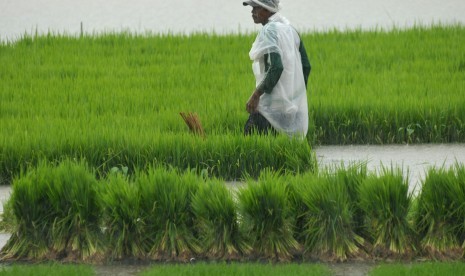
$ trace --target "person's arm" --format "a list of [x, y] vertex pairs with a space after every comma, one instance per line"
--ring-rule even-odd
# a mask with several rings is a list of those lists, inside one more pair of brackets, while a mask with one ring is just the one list
[[265, 64], [265, 70], [266, 74], [264, 78], [260, 84], [256, 88], [254, 92], [247, 103], [246, 107], [248, 112], [251, 113], [255, 112], [259, 102], [260, 96], [264, 93], [271, 93], [273, 89], [277, 83], [284, 69], [281, 58], [281, 56], [277, 53], [264, 54]]
[[280, 54], [273, 52], [265, 55], [265, 70], [266, 74], [263, 80], [258, 86], [256, 90], [263, 91], [261, 92], [270, 94], [277, 83], [284, 69], [281, 58]]
[[303, 70], [303, 74], [306, 88], [307, 86], [308, 80], [311, 70], [311, 66], [303, 43], [301, 39], [299, 47], [299, 50], [301, 57], [302, 66]]

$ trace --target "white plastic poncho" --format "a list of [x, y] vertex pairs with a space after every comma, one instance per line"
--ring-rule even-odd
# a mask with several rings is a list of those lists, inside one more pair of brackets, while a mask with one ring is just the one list
[[299, 49], [300, 43], [300, 37], [293, 27], [289, 23], [289, 21], [278, 13], [276, 13], [269, 18], [269, 22], [263, 27], [252, 46], [249, 55], [253, 63], [252, 67], [256, 80], [257, 87], [265, 77], [264, 54], [277, 53], [281, 56], [284, 69], [279, 80], [271, 93], [264, 93], [260, 98], [258, 110], [270, 123], [275, 129], [288, 135], [303, 138], [306, 136], [308, 129], [308, 108], [305, 83]]

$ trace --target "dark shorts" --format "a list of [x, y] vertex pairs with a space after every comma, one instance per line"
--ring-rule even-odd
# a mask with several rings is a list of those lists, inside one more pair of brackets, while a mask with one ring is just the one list
[[257, 112], [257, 113], [250, 114], [244, 128], [244, 135], [258, 134], [262, 135], [266, 135], [271, 134], [275, 135], [278, 133], [277, 132], [268, 121], [264, 116]]

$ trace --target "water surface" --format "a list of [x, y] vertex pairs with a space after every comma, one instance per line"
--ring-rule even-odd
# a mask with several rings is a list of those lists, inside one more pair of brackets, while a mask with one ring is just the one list
[[353, 164], [366, 163], [367, 167], [370, 172], [378, 173], [384, 168], [400, 168], [404, 174], [404, 178], [408, 179], [411, 192], [417, 192], [421, 187], [421, 182], [424, 178], [428, 169], [432, 167], [441, 168], [439, 167], [449, 168], [457, 163], [465, 164], [465, 144], [421, 144], [419, 145], [388, 145], [378, 146], [368, 145], [346, 146], [324, 146], [315, 148], [315, 150], [320, 167], [331, 167], [343, 165], [346, 166]]
[[[130, 1], [122, 0], [0, 0], [0, 40], [14, 40], [25, 34], [52, 32], [56, 33], [79, 34], [81, 30], [81, 22], [85, 33], [96, 33], [125, 30], [140, 33], [150, 32], [155, 33], [181, 33], [204, 32], [233, 33], [254, 32], [260, 28], [251, 21], [250, 7], [242, 7], [242, 1], [234, 0], [204, 0], [200, 1], [188, 0], [136, 0]], [[360, 28], [364, 29], [401, 27], [409, 27], [415, 25], [428, 25], [435, 23], [454, 24], [458, 23], [465, 24], [465, 1], [461, 0], [354, 0], [350, 1], [342, 0], [282, 0], [282, 12], [299, 31]]]

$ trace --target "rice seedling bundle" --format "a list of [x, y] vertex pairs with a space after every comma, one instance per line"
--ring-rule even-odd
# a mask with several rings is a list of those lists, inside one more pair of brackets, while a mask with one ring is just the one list
[[98, 260], [100, 251], [102, 245], [100, 225], [101, 205], [96, 189], [96, 181], [93, 174], [81, 163], [65, 160], [55, 168], [48, 163], [42, 162], [33, 170], [19, 178], [13, 185], [13, 190], [8, 207], [12, 209], [10, 213], [14, 216], [14, 230], [7, 244], [2, 250], [5, 258], [33, 259], [37, 260], [44, 259], [67, 258], [93, 261]]
[[250, 244], [256, 257], [280, 261], [288, 261], [300, 250], [300, 246], [294, 237], [293, 226], [293, 217], [291, 213], [291, 206], [288, 197], [288, 184], [282, 181], [282, 177], [270, 170], [264, 170], [257, 182], [253, 181], [248, 181], [247, 186], [240, 189], [238, 196], [238, 202], [241, 221], [244, 233], [249, 239]]
[[[462, 245], [464, 236], [463, 235], [465, 211], [465, 186], [463, 180], [459, 181], [456, 173], [455, 168], [433, 168], [428, 169], [427, 175], [423, 183], [414, 215], [416, 230], [420, 238], [420, 244], [426, 255], [429, 257], [440, 259], [449, 258], [459, 258], [463, 253], [463, 249]], [[460, 174], [463, 176], [463, 169]]]
[[309, 182], [294, 186], [299, 197], [298, 198], [305, 205], [304, 222], [304, 227], [302, 231], [305, 256], [324, 260], [330, 260], [343, 261], [349, 258], [361, 256], [363, 253], [361, 249], [364, 243], [364, 239], [355, 232], [355, 228], [353, 214], [354, 209], [347, 190], [346, 184], [339, 178], [329, 172], [324, 172], [322, 176], [314, 177], [311, 176], [303, 178]]
[[[128, 175], [126, 168], [114, 169], [104, 178], [97, 180], [86, 163], [66, 160], [59, 162], [41, 162], [35, 167], [15, 178], [12, 196], [5, 206], [3, 229], [7, 229], [12, 235], [1, 251], [2, 259], [38, 260], [51, 259], [90, 262], [127, 258], [185, 262], [192, 258], [206, 258], [210, 260], [248, 260], [257, 258], [274, 261], [287, 261], [299, 257], [342, 261], [351, 258], [380, 258], [424, 256], [443, 259], [457, 259], [462, 256], [465, 237], [465, 201], [464, 168], [460, 163], [448, 170], [431, 168], [428, 172], [419, 195], [415, 200], [414, 212], [409, 210], [413, 200], [401, 171], [384, 169], [381, 175], [367, 175], [363, 164], [295, 175], [268, 169], [262, 170], [258, 179], [248, 178], [246, 185], [236, 190], [229, 190], [220, 179], [200, 177], [194, 170], [184, 171], [149, 165], [146, 170], [136, 170], [133, 175]], [[357, 207], [362, 211], [362, 221], [356, 220]], [[363, 250], [370, 250], [370, 256], [364, 254]]]
[[240, 230], [237, 209], [237, 205], [233, 198], [232, 192], [224, 185], [223, 181], [213, 179], [201, 184], [192, 199], [192, 208], [195, 215], [195, 221], [198, 238], [202, 248], [202, 255], [210, 259], [238, 260], [250, 251], [250, 247], [245, 241], [246, 239]]
[[200, 248], [195, 237], [195, 233], [194, 214], [192, 208], [192, 198], [199, 185], [202, 180], [193, 173], [189, 171], [183, 174], [179, 174], [174, 170], [167, 170], [160, 168], [150, 168], [147, 173], [140, 174], [135, 182], [139, 185], [141, 194], [141, 205], [142, 217], [146, 225], [145, 229], [148, 234], [148, 243], [149, 247], [148, 258], [156, 260], [168, 260], [187, 261], [200, 251]]
[[52, 204], [48, 199], [47, 193], [48, 185], [53, 179], [50, 174], [50, 169], [43, 164], [35, 170], [22, 175], [14, 180], [11, 196], [5, 208], [11, 208], [11, 211], [8, 210], [5, 212], [13, 217], [7, 219], [13, 224], [10, 226], [12, 235], [1, 251], [2, 259], [18, 259], [22, 258], [29, 259], [45, 259], [48, 252], [51, 235], [50, 230], [52, 226], [54, 218], [50, 211], [52, 208]]
[[412, 257], [416, 248], [414, 232], [408, 216], [411, 207], [412, 197], [408, 190], [408, 180], [404, 179], [400, 169], [392, 169], [383, 168], [380, 176], [371, 173], [361, 184], [359, 189], [360, 197], [360, 206], [363, 211], [365, 220], [364, 224], [370, 236], [370, 241], [373, 245], [372, 254], [376, 257], [389, 258]]
[[100, 194], [102, 198], [103, 206], [103, 216], [102, 221], [105, 231], [104, 233], [108, 240], [108, 248], [110, 256], [115, 259], [134, 258], [141, 258], [145, 257], [148, 251], [148, 235], [145, 222], [142, 216], [141, 205], [141, 196], [139, 187], [132, 181], [120, 173], [113, 173], [101, 181]]
[[360, 187], [367, 177], [367, 163], [363, 162], [356, 163], [352, 163], [347, 166], [341, 164], [333, 167], [331, 170], [335, 172], [335, 176], [338, 180], [338, 182], [344, 183], [352, 206], [352, 211], [353, 223], [354, 231], [359, 235], [366, 238], [367, 233], [365, 233], [364, 222], [364, 216], [363, 211], [361, 206], [360, 191]]

